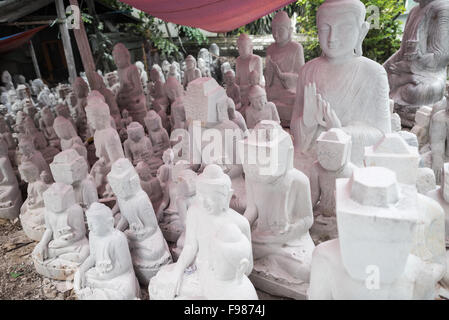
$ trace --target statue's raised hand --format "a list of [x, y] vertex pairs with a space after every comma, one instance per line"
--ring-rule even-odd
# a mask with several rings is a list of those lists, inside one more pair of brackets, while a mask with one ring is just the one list
[[[311, 83], [306, 85], [304, 89], [304, 99], [303, 120], [305, 127], [312, 127], [317, 125], [318, 123], [317, 119], [320, 118], [320, 112], [318, 102], [318, 97], [316, 89], [316, 83]], [[322, 115], [321, 118], [322, 120]]]
[[341, 128], [341, 123], [338, 117], [335, 112], [331, 107], [329, 103], [320, 97], [319, 98], [319, 103], [320, 107], [323, 111], [324, 118], [325, 124], [326, 129], [337, 128]]

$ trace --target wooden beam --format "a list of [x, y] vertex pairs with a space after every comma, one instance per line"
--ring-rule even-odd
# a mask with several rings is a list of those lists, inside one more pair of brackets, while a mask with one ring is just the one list
[[[67, 25], [64, 21], [63, 23], [59, 23], [59, 27], [63, 44], [69, 75], [69, 81], [72, 85], [77, 77], [76, 67], [72, 48], [71, 43], [70, 37]], [[64, 4], [63, 0], [55, 0], [55, 3], [58, 16], [58, 19], [63, 20], [66, 18]]]
[[[28, 21], [18, 22], [4, 23], [0, 23], [0, 25], [9, 26], [19, 26], [38, 25], [48, 25], [54, 22], [54, 20], [45, 20], [41, 21]], [[57, 22], [59, 22], [58, 20]]]
[[42, 79], [42, 78], [40, 70], [37, 59], [35, 52], [34, 47], [31, 40], [30, 39], [29, 44], [30, 52], [32, 60], [36, 75], [36, 77]]
[[[96, 88], [100, 85], [96, 85], [96, 80], [93, 74], [96, 72], [96, 68], [92, 53], [83, 22], [80, 17], [80, 23], [78, 28], [73, 29], [73, 30], [83, 64], [84, 70], [88, 79], [91, 88]], [[78, 0], [70, 0], [70, 4], [79, 7]]]

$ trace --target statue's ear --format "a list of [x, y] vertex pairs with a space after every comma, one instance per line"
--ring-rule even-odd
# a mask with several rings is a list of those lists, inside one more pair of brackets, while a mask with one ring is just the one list
[[367, 21], [363, 22], [362, 26], [361, 26], [359, 38], [355, 49], [355, 52], [357, 56], [362, 56], [363, 54], [362, 45], [365, 38], [370, 28], [370, 25]]

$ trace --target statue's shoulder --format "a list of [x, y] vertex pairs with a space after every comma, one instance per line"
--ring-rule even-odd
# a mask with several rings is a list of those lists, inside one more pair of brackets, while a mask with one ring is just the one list
[[313, 252], [313, 259], [318, 259], [323, 260], [329, 263], [337, 261], [341, 259], [340, 251], [340, 247], [338, 239], [335, 239], [323, 242], [316, 246], [316, 247]]
[[304, 173], [297, 169], [293, 168], [288, 172], [287, 176], [290, 183], [300, 183], [301, 185], [308, 184], [309, 184], [309, 181], [307, 177]]
[[[439, 14], [445, 14], [445, 15], [449, 14], [449, 2], [446, 0], [437, 0], [432, 3], [434, 11], [435, 11]], [[418, 5], [417, 7], [419, 7]], [[415, 9], [414, 7], [413, 9]]]
[[365, 72], [367, 72], [373, 75], [379, 74], [384, 76], [387, 77], [387, 74], [385, 68], [380, 64], [375, 61], [363, 56], [357, 58], [359, 63]]
[[324, 58], [320, 56], [320, 57], [315, 58], [305, 63], [302, 67], [302, 72], [300, 73], [306, 72], [310, 70], [312, 70], [325, 63], [327, 63], [326, 62]]
[[448, 118], [447, 113], [445, 109], [444, 109], [437, 112], [432, 116], [431, 120], [432, 122], [436, 122], [440, 123], [442, 122], [446, 122]]

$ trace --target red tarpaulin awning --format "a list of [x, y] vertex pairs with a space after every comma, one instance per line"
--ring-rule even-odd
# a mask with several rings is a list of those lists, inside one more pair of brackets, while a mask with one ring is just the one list
[[159, 18], [165, 21], [188, 26], [200, 28], [212, 32], [227, 32], [240, 27], [283, 7], [295, 1], [296, 0], [120, 0], [130, 5], [151, 15]]
[[27, 31], [11, 35], [6, 37], [0, 38], [0, 53], [4, 53], [10, 51], [11, 51], [21, 46], [30, 40], [35, 34], [48, 26], [49, 25], [45, 25]]

